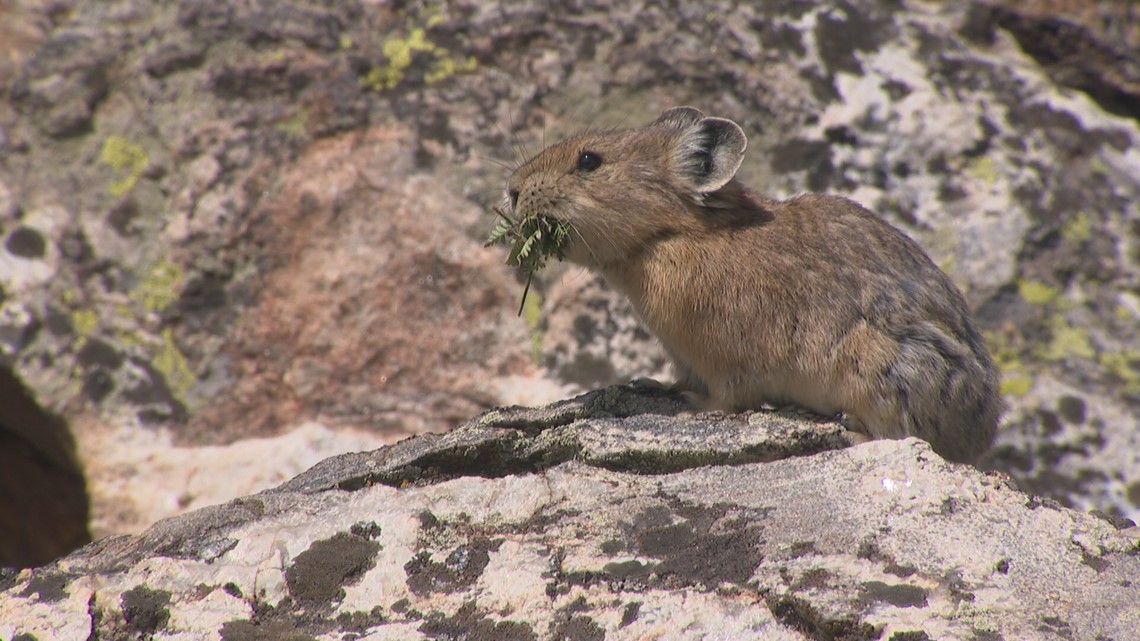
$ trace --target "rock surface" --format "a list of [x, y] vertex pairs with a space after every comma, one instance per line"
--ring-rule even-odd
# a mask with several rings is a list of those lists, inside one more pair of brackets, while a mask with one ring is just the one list
[[1001, 639], [1140, 640], [1140, 533], [1016, 491], [1004, 477], [944, 462], [919, 440], [880, 441], [849, 448], [842, 426], [771, 412], [683, 416], [681, 402], [653, 391], [613, 387], [537, 410], [517, 408], [491, 411], [446, 434], [419, 436], [377, 451], [334, 457], [275, 489], [158, 523], [141, 535], [101, 540], [50, 566], [0, 578], [0, 638], [48, 641], [88, 638], [239, 639], [755, 639]]
[[41, 565], [64, 555], [91, 540], [88, 524], [90, 502], [84, 478], [77, 460], [71, 433], [60, 417], [45, 413], [10, 372], [0, 366], [0, 565], [12, 564], [17, 559], [21, 566]]
[[[313, 422], [348, 433], [343, 450], [372, 433], [376, 445], [410, 433], [444, 429], [487, 408], [517, 402], [533, 405], [632, 377], [662, 374], [662, 353], [621, 302], [587, 276], [564, 269], [544, 274], [522, 319], [513, 316], [521, 287], [497, 253], [480, 246], [509, 166], [547, 141], [582, 127], [640, 124], [670, 105], [689, 104], [742, 123], [750, 137], [747, 182], [776, 197], [813, 189], [850, 194], [918, 239], [964, 289], [1003, 367], [1011, 411], [989, 466], [1066, 505], [1140, 517], [1140, 248], [1139, 51], [1136, 29], [1105, 27], [1133, 14], [1127, 0], [1086, 6], [1072, 0], [968, 3], [883, 0], [781, 0], [763, 3], [647, 6], [635, 11], [587, 0], [550, 13], [527, 2], [327, 3], [181, 0], [158, 7], [137, 0], [0, 2], [0, 321], [0, 360], [48, 411], [62, 415], [76, 429], [79, 454], [92, 485], [97, 535], [134, 530], [141, 515], [174, 514], [195, 503], [137, 497], [131, 484], [99, 474], [99, 460], [115, 441], [196, 447], [284, 435]], [[180, 497], [184, 471], [137, 484]], [[298, 464], [263, 456], [258, 478]], [[143, 474], [158, 448], [138, 457]], [[104, 506], [127, 505], [122, 521]]]

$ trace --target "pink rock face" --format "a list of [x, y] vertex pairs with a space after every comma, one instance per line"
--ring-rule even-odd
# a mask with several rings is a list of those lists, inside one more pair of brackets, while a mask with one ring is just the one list
[[407, 129], [378, 127], [340, 135], [315, 144], [278, 179], [283, 188], [264, 202], [248, 236], [265, 245], [272, 264], [250, 282], [253, 304], [237, 319], [223, 351], [231, 360], [230, 377], [236, 382], [231, 394], [190, 422], [195, 433], [210, 439], [216, 430], [270, 431], [304, 417], [404, 433], [443, 429], [493, 404], [498, 399], [491, 381], [500, 376], [534, 371], [515, 322], [511, 328], [510, 307], [518, 289], [505, 269], [498, 269], [499, 258], [465, 232], [486, 220], [482, 211], [438, 183], [449, 178], [414, 171], [412, 153], [414, 138]]

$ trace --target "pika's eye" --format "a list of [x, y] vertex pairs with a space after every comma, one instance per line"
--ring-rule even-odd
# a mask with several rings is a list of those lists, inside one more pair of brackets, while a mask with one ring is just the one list
[[516, 208], [519, 196], [519, 190], [514, 188], [510, 188], [508, 194], [512, 209]]
[[593, 171], [602, 165], [602, 160], [601, 156], [593, 152], [585, 151], [579, 155], [577, 163], [578, 169], [585, 171]]

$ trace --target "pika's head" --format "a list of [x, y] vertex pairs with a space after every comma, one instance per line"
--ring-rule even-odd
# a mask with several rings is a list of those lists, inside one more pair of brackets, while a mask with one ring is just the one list
[[549, 147], [515, 171], [507, 183], [507, 198], [515, 219], [540, 215], [568, 223], [573, 230], [564, 254], [570, 261], [597, 269], [626, 263], [659, 239], [697, 230], [708, 224], [706, 208], [711, 197], [732, 181], [743, 159], [747, 139], [739, 126], [730, 120], [705, 117], [702, 112], [689, 106], [669, 109], [644, 127], [574, 136]]

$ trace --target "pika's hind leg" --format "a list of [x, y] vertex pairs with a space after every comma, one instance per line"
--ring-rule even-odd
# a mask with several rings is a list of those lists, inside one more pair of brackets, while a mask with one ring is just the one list
[[845, 425], [851, 431], [865, 434], [870, 438], [901, 438], [906, 436], [906, 429], [901, 423], [899, 389], [886, 373], [895, 368], [898, 360], [898, 344], [879, 329], [863, 321], [849, 329], [837, 346], [834, 364], [834, 380], [835, 400], [847, 417]]
[[919, 437], [930, 443], [935, 452], [951, 461], [972, 462], [991, 446], [1003, 404], [997, 391], [997, 376], [979, 340], [972, 342], [972, 336], [955, 334], [945, 325], [923, 321], [892, 331], [900, 346], [898, 362], [886, 375], [886, 386], [897, 388], [900, 399], [900, 421], [908, 434]]
[[705, 381], [699, 377], [693, 369], [686, 364], [674, 358], [673, 364], [675, 380], [671, 387], [673, 390], [678, 391], [685, 395], [691, 401], [695, 399], [707, 399], [709, 395], [709, 390]]
[[924, 321], [888, 328], [889, 338], [874, 331], [892, 347], [893, 357], [882, 361], [864, 360], [852, 369], [846, 410], [852, 418], [858, 420], [873, 437], [894, 439], [915, 436], [927, 441], [938, 454], [951, 461], [972, 461], [991, 445], [1001, 404], [1000, 399], [989, 389], [996, 388], [993, 378], [968, 345], [939, 324]]

